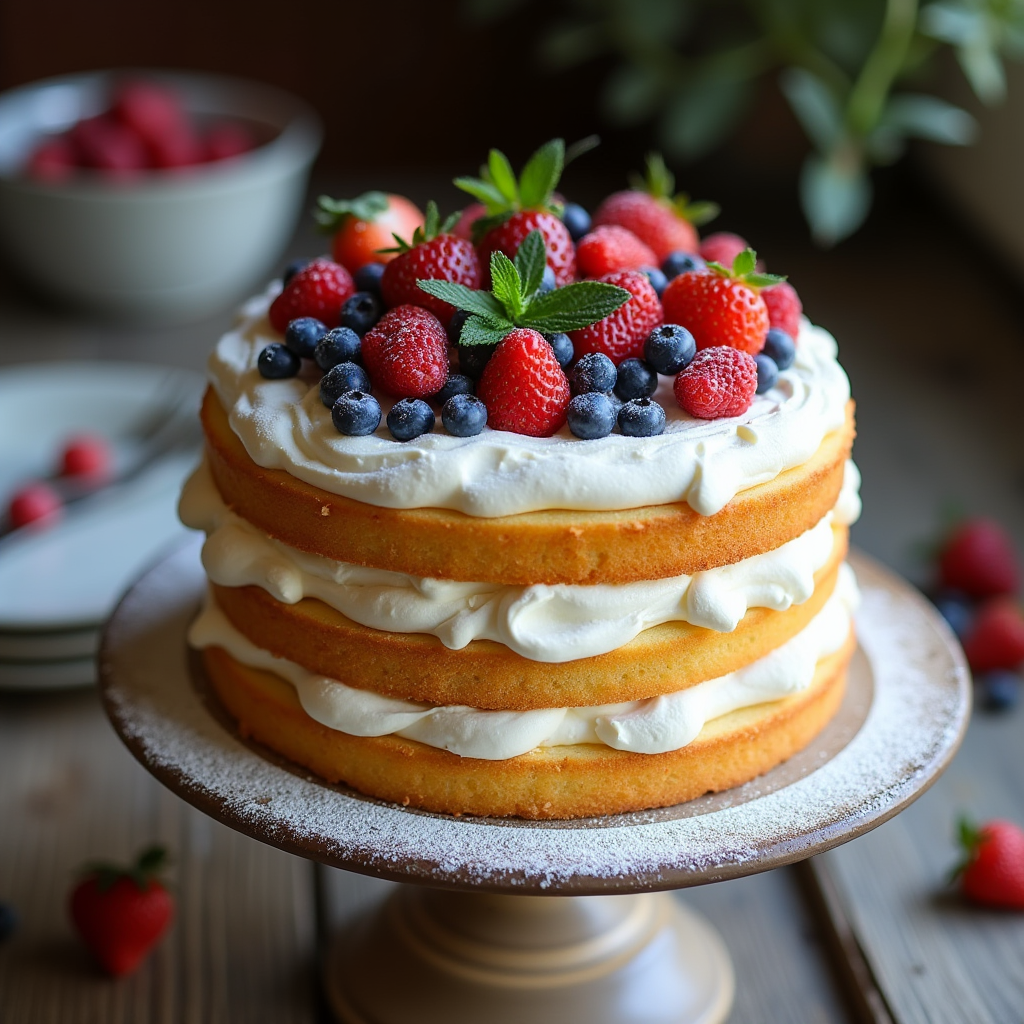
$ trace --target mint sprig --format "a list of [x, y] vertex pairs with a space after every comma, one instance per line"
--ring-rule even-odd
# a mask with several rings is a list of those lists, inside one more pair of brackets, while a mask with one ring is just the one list
[[417, 285], [421, 290], [472, 314], [465, 322], [458, 341], [465, 345], [496, 344], [516, 327], [529, 328], [547, 334], [582, 329], [605, 318], [623, 306], [632, 296], [628, 290], [602, 282], [589, 281], [576, 283], [544, 293], [539, 293], [546, 261], [544, 240], [541, 232], [536, 230], [529, 233], [521, 244], [513, 261], [499, 251], [492, 252], [490, 260], [492, 291], [472, 290], [463, 285], [441, 280], [418, 280]]
[[314, 215], [320, 229], [326, 232], [334, 232], [349, 215], [364, 221], [373, 221], [389, 208], [389, 200], [386, 194], [380, 191], [369, 191], [351, 200], [336, 200], [323, 194], [319, 197]]
[[769, 287], [786, 280], [786, 276], [761, 273], [756, 272], [756, 252], [749, 247], [734, 258], [732, 268], [728, 268], [716, 261], [710, 261], [707, 265], [708, 269], [721, 276], [740, 281], [755, 288]]

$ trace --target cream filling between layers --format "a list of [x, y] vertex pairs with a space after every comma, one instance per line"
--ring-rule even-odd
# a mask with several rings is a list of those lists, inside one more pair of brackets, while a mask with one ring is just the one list
[[489, 760], [509, 759], [539, 747], [599, 743], [624, 751], [653, 754], [679, 749], [691, 743], [710, 720], [734, 711], [798, 694], [811, 685], [818, 660], [838, 650], [849, 636], [851, 615], [859, 597], [852, 569], [843, 564], [836, 589], [822, 609], [801, 632], [768, 655], [732, 673], [672, 694], [638, 701], [597, 706], [516, 711], [491, 711], [462, 706], [434, 706], [390, 698], [307, 671], [293, 661], [278, 658], [255, 645], [233, 627], [211, 596], [188, 634], [193, 647], [221, 647], [243, 665], [272, 672], [294, 685], [305, 713], [326, 727], [356, 736], [398, 735], [463, 756]]
[[492, 640], [533, 661], [557, 663], [599, 655], [621, 647], [652, 626], [671, 621], [687, 622], [721, 632], [731, 632], [752, 606], [783, 611], [810, 598], [814, 589], [814, 574], [827, 563], [834, 546], [833, 521], [848, 525], [858, 506], [856, 468], [849, 464], [837, 509], [800, 536], [774, 550], [728, 565], [695, 574], [627, 584], [513, 586], [432, 579], [344, 563], [303, 552], [274, 540], [226, 507], [204, 462], [186, 484], [179, 509], [184, 523], [208, 533], [202, 557], [209, 579], [223, 587], [258, 586], [283, 603], [294, 604], [306, 597], [316, 598], [361, 625], [385, 631], [434, 634], [448, 649], [461, 649], [474, 640]]
[[266, 380], [257, 372], [257, 357], [264, 346], [281, 339], [266, 321], [267, 307], [281, 285], [245, 304], [239, 325], [221, 338], [208, 364], [210, 380], [227, 413], [231, 427], [254, 462], [263, 467], [279, 469], [327, 491], [385, 508], [451, 508], [477, 517], [493, 517], [546, 509], [617, 510], [684, 501], [702, 516], [720, 511], [736, 494], [809, 460], [827, 434], [842, 426], [851, 388], [837, 360], [837, 345], [829, 333], [803, 320], [794, 364], [780, 375], [777, 385], [756, 399], [741, 417], [707, 421], [691, 418], [674, 401], [671, 378], [662, 378], [656, 397], [668, 414], [665, 432], [657, 437], [631, 438], [616, 434], [598, 440], [578, 441], [566, 428], [546, 439], [487, 429], [477, 436], [459, 439], [439, 429], [408, 442], [394, 442], [383, 423], [376, 433], [362, 438], [339, 435], [319, 398], [317, 378], [310, 372], [288, 380]]

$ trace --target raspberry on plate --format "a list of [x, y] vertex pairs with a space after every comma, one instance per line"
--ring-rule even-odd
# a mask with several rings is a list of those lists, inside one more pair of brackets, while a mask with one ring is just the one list
[[662, 303], [646, 275], [635, 270], [622, 270], [600, 276], [599, 281], [626, 289], [633, 296], [614, 313], [585, 328], [569, 332], [577, 357], [593, 352], [606, 354], [616, 365], [629, 357], [643, 358], [645, 341], [653, 329], [663, 321]]
[[422, 398], [435, 394], [447, 382], [449, 367], [447, 333], [435, 315], [420, 306], [406, 304], [389, 311], [362, 339], [362, 360], [374, 385], [399, 398]]
[[269, 310], [269, 319], [272, 327], [280, 333], [284, 333], [290, 321], [304, 317], [313, 317], [329, 328], [338, 326], [344, 302], [355, 292], [355, 284], [349, 272], [341, 265], [325, 258], [317, 258], [293, 275], [283, 290], [273, 301]]
[[1020, 571], [1012, 540], [998, 523], [986, 518], [971, 518], [957, 526], [941, 548], [938, 565], [942, 585], [980, 598], [1015, 593], [1020, 581]]
[[598, 226], [578, 241], [576, 255], [578, 268], [584, 276], [597, 277], [623, 269], [635, 270], [658, 263], [655, 252], [628, 229], [615, 224]]
[[674, 394], [680, 406], [691, 415], [703, 419], [714, 419], [741, 415], [749, 408], [753, 400], [757, 384], [757, 367], [753, 356], [729, 346], [715, 346], [702, 349], [676, 378], [674, 385]]

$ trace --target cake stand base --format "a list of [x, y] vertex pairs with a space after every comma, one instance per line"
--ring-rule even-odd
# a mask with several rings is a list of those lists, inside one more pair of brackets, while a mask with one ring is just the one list
[[452, 892], [402, 885], [385, 902], [356, 921], [335, 942], [325, 968], [325, 982], [331, 1006], [343, 1024], [524, 1024], [563, 1024], [569, 1020], [601, 1024], [722, 1024], [733, 1002], [735, 976], [722, 939], [708, 923], [666, 892], [615, 896], [547, 897]]

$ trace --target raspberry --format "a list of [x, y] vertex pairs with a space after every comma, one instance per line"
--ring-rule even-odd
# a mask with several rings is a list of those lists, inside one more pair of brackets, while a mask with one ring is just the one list
[[9, 521], [12, 528], [19, 528], [34, 523], [42, 525], [52, 521], [59, 517], [62, 507], [61, 499], [51, 487], [44, 483], [33, 483], [22, 488], [13, 495], [8, 510]]
[[757, 369], [755, 360], [751, 355], [728, 346], [714, 346], [699, 351], [692, 361], [675, 379], [674, 392], [679, 405], [692, 416], [703, 419], [714, 419], [741, 415], [751, 406], [757, 383]]
[[481, 269], [476, 252], [471, 242], [451, 234], [442, 234], [423, 242], [400, 254], [386, 265], [381, 284], [381, 293], [386, 305], [392, 307], [404, 304], [418, 305], [430, 310], [446, 328], [454, 312], [454, 306], [421, 290], [416, 283], [418, 279], [434, 279], [454, 282], [475, 290], [481, 286]]
[[653, 251], [656, 259], [648, 262], [658, 264], [674, 251], [696, 252], [699, 244], [697, 231], [691, 223], [673, 209], [670, 201], [641, 191], [626, 191], [612, 194], [601, 203], [594, 216], [594, 225], [619, 225], [629, 230]]
[[343, 266], [325, 258], [318, 258], [296, 273], [270, 306], [269, 319], [273, 328], [283, 334], [291, 320], [303, 317], [314, 317], [330, 328], [339, 325], [342, 305], [356, 290], [350, 273]]
[[362, 340], [362, 360], [374, 384], [397, 398], [420, 398], [435, 394], [446, 382], [449, 368], [447, 334], [438, 319], [426, 309], [406, 304], [389, 311]]
[[30, 157], [25, 169], [28, 176], [38, 181], [50, 183], [67, 181], [74, 175], [77, 164], [77, 154], [75, 148], [68, 138], [63, 136], [54, 136], [41, 143]]
[[633, 270], [659, 263], [654, 251], [628, 229], [615, 224], [608, 224], [596, 228], [578, 241], [576, 255], [578, 268], [581, 273], [589, 277], [596, 277], [624, 269]]
[[769, 328], [768, 310], [757, 290], [740, 280], [710, 270], [686, 272], [670, 281], [662, 297], [665, 321], [685, 326], [691, 332], [699, 349], [717, 346], [730, 346], [753, 355], [763, 348]]
[[71, 438], [63, 449], [61, 460], [61, 471], [63, 475], [90, 477], [104, 476], [110, 470], [111, 454], [107, 442], [100, 436], [83, 434]]
[[770, 325], [786, 332], [792, 339], [796, 340], [799, 332], [802, 304], [796, 291], [790, 283], [785, 281], [761, 290], [761, 296], [767, 306]]
[[622, 270], [601, 276], [598, 280], [624, 288], [634, 296], [615, 312], [594, 324], [570, 333], [577, 357], [593, 352], [605, 354], [617, 364], [630, 357], [643, 358], [644, 344], [649, 334], [663, 319], [662, 303], [646, 275], [634, 270]]
[[243, 125], [233, 122], [224, 121], [213, 124], [208, 130], [205, 139], [205, 156], [208, 161], [214, 161], [235, 157], [256, 148], [257, 142], [251, 132]]
[[726, 267], [731, 267], [736, 256], [749, 247], [745, 239], [735, 234], [727, 232], [717, 232], [709, 235], [700, 242], [699, 255], [707, 262], [715, 261]]
[[526, 210], [514, 214], [502, 224], [487, 233], [477, 248], [485, 279], [489, 274], [490, 253], [498, 250], [513, 259], [520, 245], [531, 231], [539, 230], [544, 238], [547, 264], [554, 272], [557, 286], [564, 286], [576, 278], [576, 250], [568, 230], [559, 218], [550, 213], [537, 210]]
[[1024, 614], [1021, 609], [1011, 598], [997, 598], [985, 604], [980, 610], [964, 642], [964, 649], [971, 667], [976, 672], [983, 672], [994, 669], [1013, 669], [1024, 663]]
[[1020, 574], [1012, 541], [999, 524], [986, 518], [968, 519], [956, 528], [942, 547], [939, 557], [939, 574], [943, 586], [962, 591], [975, 597], [986, 597], [1015, 593], [1018, 587]]
[[533, 436], [550, 436], [564, 424], [570, 399], [569, 383], [556, 358], [550, 345], [540, 333], [530, 329], [520, 328], [512, 331], [502, 340], [484, 370], [477, 388], [477, 396], [486, 404], [488, 425], [495, 429]]

